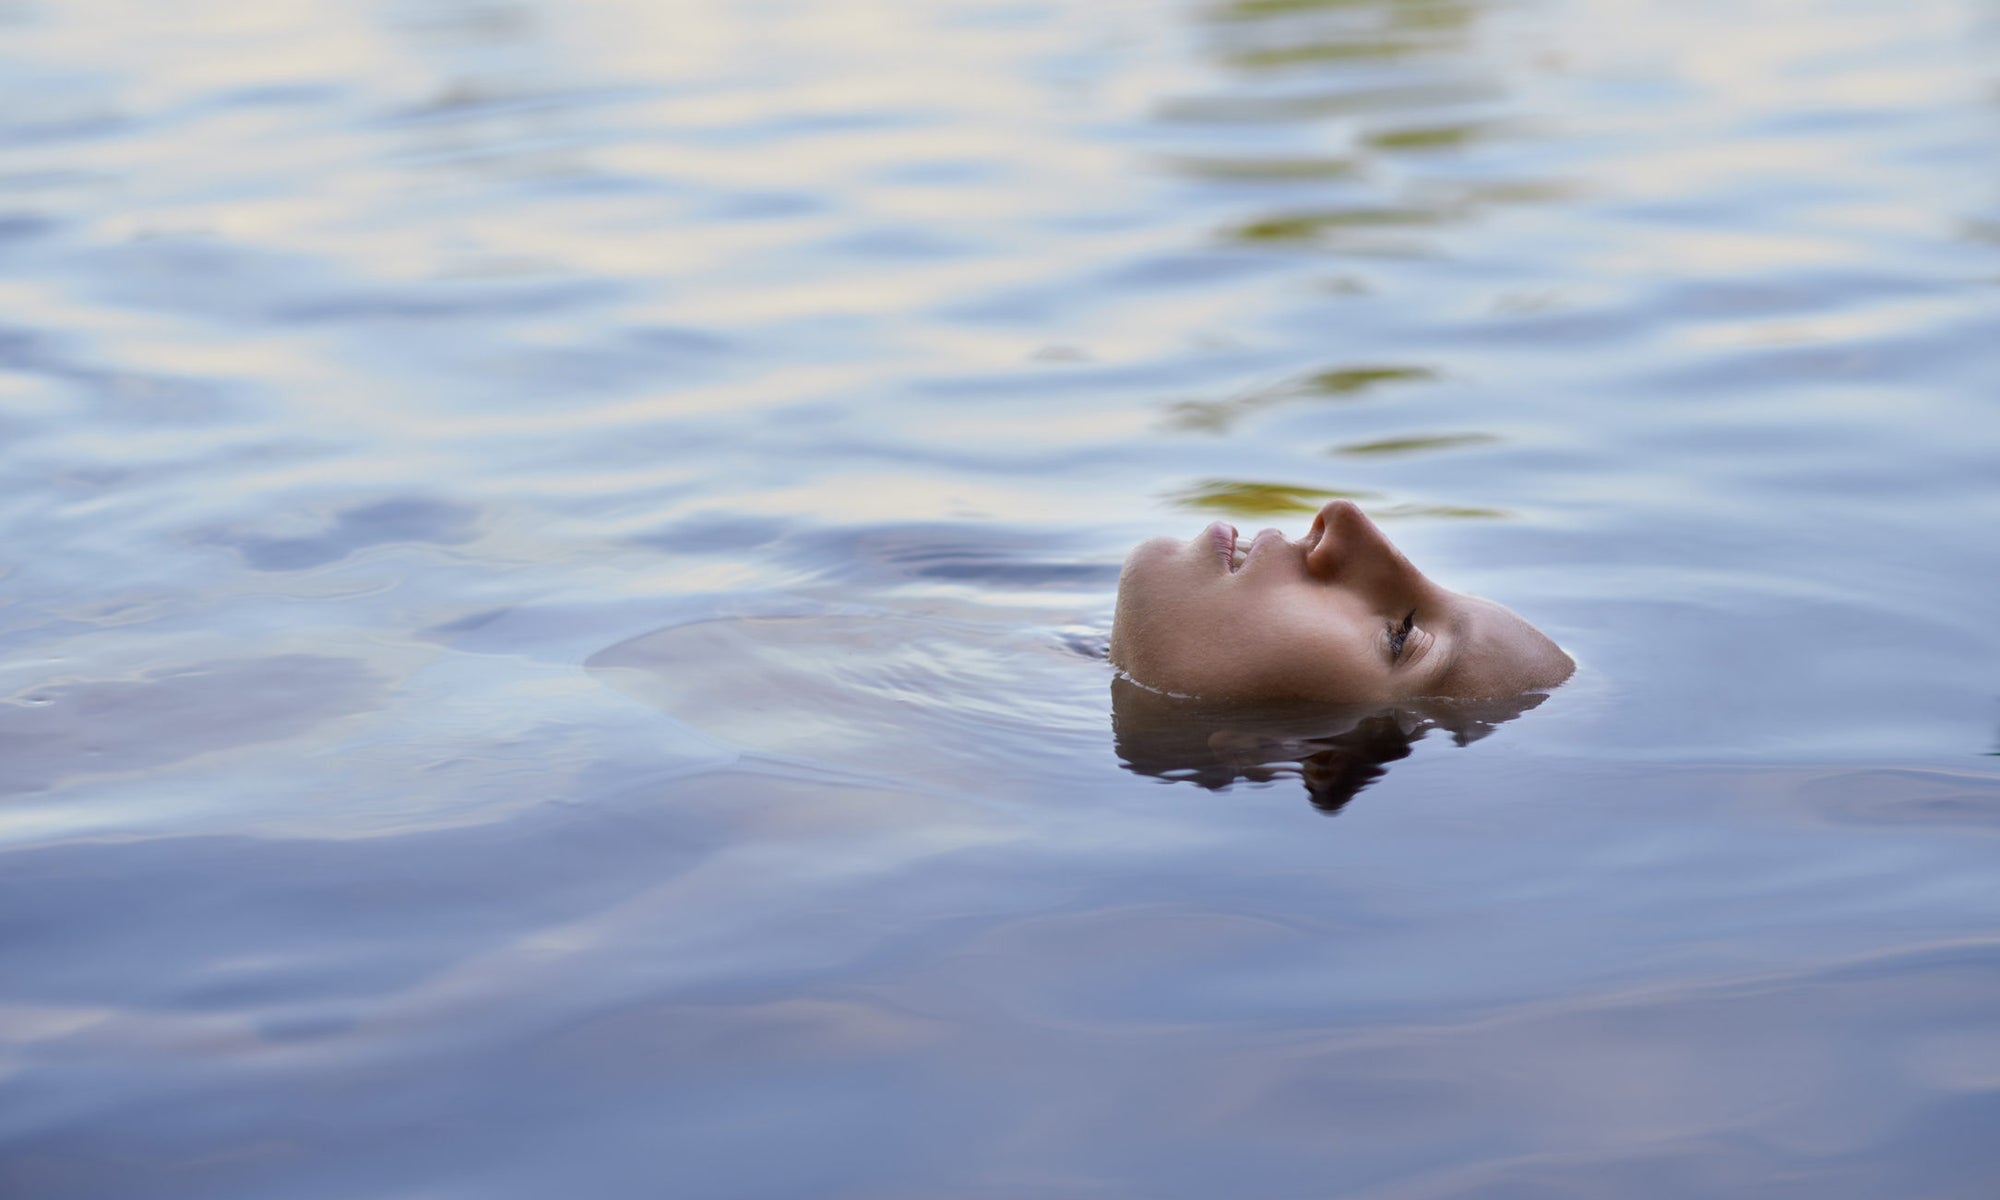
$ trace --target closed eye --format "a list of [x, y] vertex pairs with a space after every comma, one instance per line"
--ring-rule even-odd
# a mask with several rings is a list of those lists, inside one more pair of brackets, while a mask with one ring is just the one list
[[1413, 608], [1405, 617], [1399, 626], [1391, 629], [1389, 641], [1392, 663], [1398, 661], [1410, 634], [1413, 631], [1416, 613]]

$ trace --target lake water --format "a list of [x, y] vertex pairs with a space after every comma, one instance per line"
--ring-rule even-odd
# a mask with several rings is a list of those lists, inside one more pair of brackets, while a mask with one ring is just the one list
[[[27, 1198], [1057, 1197], [1992, 1197], [2000, 1165], [2000, 9], [1976, 0], [1209, 0], [117, 3], [0, 2], [0, 1195]], [[1341, 804], [1298, 761], [1186, 780], [1114, 742], [1105, 639], [1118, 564], [1134, 541], [1227, 519], [1297, 531], [1325, 494], [1355, 495], [1435, 578], [1518, 608], [1578, 657], [1575, 680], [1482, 738], [1406, 737]]]

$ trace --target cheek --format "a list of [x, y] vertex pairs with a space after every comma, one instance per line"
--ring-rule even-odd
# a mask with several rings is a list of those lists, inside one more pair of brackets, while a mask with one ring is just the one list
[[1382, 665], [1374, 661], [1377, 651], [1368, 619], [1351, 613], [1324, 597], [1286, 598], [1269, 605], [1246, 633], [1244, 655], [1269, 691], [1307, 699], [1350, 700], [1378, 698], [1384, 684]]
[[1191, 691], [1227, 663], [1231, 617], [1212, 580], [1198, 574], [1186, 557], [1185, 545], [1167, 540], [1160, 544], [1146, 543], [1131, 555], [1122, 574], [1113, 625], [1110, 651], [1111, 661], [1145, 685], [1172, 691]]
[[1186, 546], [1171, 544], [1182, 554], [1157, 563], [1135, 551], [1121, 587], [1111, 649], [1113, 661], [1146, 686], [1219, 698], [1345, 701], [1383, 699], [1386, 682], [1376, 638], [1379, 622], [1361, 603], [1336, 592], [1312, 586], [1255, 585], [1246, 580], [1220, 581], [1194, 572], [1184, 558]]
[[1155, 538], [1139, 544], [1128, 555], [1121, 569], [1119, 585], [1121, 601], [1132, 591], [1152, 591], [1162, 586], [1171, 574], [1170, 568], [1177, 544], [1166, 538]]
[[1171, 604], [1184, 589], [1178, 585], [1171, 558], [1160, 539], [1140, 544], [1128, 557], [1121, 570], [1114, 617], [1114, 641], [1123, 632], [1128, 638], [1143, 625], [1150, 624], [1150, 616], [1164, 605]]

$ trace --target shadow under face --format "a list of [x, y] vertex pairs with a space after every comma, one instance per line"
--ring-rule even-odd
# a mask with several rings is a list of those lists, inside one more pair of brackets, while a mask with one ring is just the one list
[[1114, 749], [1122, 765], [1132, 772], [1223, 791], [1240, 781], [1263, 783], [1286, 777], [1300, 779], [1314, 807], [1327, 814], [1336, 813], [1358, 793], [1385, 775], [1389, 764], [1408, 756], [1416, 742], [1433, 730], [1445, 731], [1462, 747], [1545, 701], [1547, 693], [1529, 693], [1497, 700], [1462, 701], [1443, 699], [1409, 701], [1390, 706], [1266, 706], [1224, 705], [1164, 695], [1117, 676], [1112, 683]]

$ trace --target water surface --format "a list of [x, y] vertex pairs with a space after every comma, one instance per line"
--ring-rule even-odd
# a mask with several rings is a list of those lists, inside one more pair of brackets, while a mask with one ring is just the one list
[[[150, 5], [0, 4], [0, 949], [0, 1191], [39, 1197], [1050, 1196], [1990, 1196], [2000, 1107], [2000, 611], [2000, 336], [2000, 83], [1995, 12], [1970, 0], [1587, 4], [1580, 0], [1218, 0], [1212, 3], [323, 3]], [[1419, 726], [1337, 806], [1296, 762], [1190, 781], [1119, 755], [1102, 657], [1118, 563], [1135, 540], [1224, 518], [1296, 529], [1328, 495], [1357, 497], [1434, 576], [1526, 612], [1580, 659], [1574, 682], [1475, 739]]]

